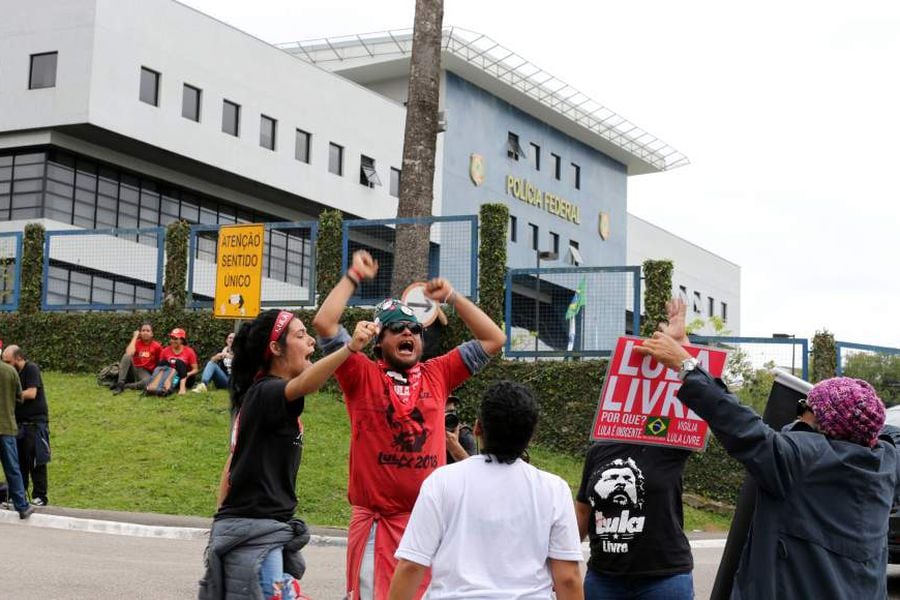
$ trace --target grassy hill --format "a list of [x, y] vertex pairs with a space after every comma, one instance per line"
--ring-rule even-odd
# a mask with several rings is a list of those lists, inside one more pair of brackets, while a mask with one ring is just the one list
[[[211, 516], [215, 509], [215, 492], [228, 449], [229, 421], [227, 393], [221, 391], [164, 398], [140, 397], [137, 392], [127, 391], [117, 397], [97, 385], [93, 376], [48, 372], [43, 375], [50, 407], [53, 459], [49, 469], [49, 502], [59, 506], [205, 516]], [[343, 405], [335, 394], [321, 393], [307, 399], [304, 415], [305, 445], [298, 480], [298, 514], [310, 524], [346, 527], [350, 513], [346, 498], [349, 425]], [[567, 479], [574, 492], [580, 482], [582, 460], [536, 447], [530, 449], [533, 464]], [[685, 507], [686, 529], [727, 529], [728, 519]]]

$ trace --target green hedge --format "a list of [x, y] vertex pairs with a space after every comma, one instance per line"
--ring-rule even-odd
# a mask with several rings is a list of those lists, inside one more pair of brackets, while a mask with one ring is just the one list
[[319, 214], [319, 226], [316, 253], [316, 274], [317, 278], [316, 291], [320, 298], [325, 298], [328, 294], [339, 281], [343, 274], [342, 263], [342, 246], [343, 242], [342, 213], [338, 210], [326, 210]]
[[812, 342], [812, 357], [811, 382], [816, 383], [836, 376], [836, 346], [834, 335], [826, 330], [815, 332]]
[[21, 273], [21, 288], [19, 310], [26, 314], [34, 314], [40, 311], [41, 306], [43, 259], [45, 232], [43, 225], [36, 223], [29, 223], [24, 227], [22, 264]]
[[165, 250], [166, 257], [163, 288], [163, 310], [177, 313], [185, 309], [187, 284], [188, 241], [190, 233], [190, 224], [186, 221], [182, 220], [170, 224], [166, 229]]
[[640, 334], [645, 337], [651, 336], [657, 329], [659, 323], [667, 321], [666, 303], [672, 296], [672, 282], [673, 262], [668, 260], [648, 260], [643, 263], [643, 272], [645, 285], [644, 300], [644, 313], [642, 320]]
[[478, 302], [483, 311], [496, 323], [503, 323], [505, 319], [504, 309], [505, 301], [505, 283], [507, 259], [507, 230], [509, 222], [509, 210], [505, 204], [483, 204], [480, 210], [479, 276], [479, 287]]

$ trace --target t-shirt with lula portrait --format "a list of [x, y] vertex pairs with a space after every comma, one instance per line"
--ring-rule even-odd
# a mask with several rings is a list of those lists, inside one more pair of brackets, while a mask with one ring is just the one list
[[582, 480], [577, 499], [591, 506], [588, 528], [590, 547], [589, 569], [597, 573], [615, 575], [665, 576], [692, 571], [693, 563], [689, 543], [683, 531], [683, 515], [682, 498], [684, 465], [692, 452], [679, 449], [643, 445], [599, 442], [591, 446], [586, 459]]

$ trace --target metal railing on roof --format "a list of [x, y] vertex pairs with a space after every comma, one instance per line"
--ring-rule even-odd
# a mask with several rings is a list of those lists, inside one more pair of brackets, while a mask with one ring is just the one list
[[[670, 170], [690, 163], [686, 156], [636, 125], [483, 34], [456, 27], [448, 27], [443, 30], [442, 44], [445, 51], [547, 107], [619, 148], [637, 157], [658, 170]], [[412, 29], [406, 29], [331, 38], [324, 38], [281, 44], [277, 46], [313, 64], [410, 54], [412, 49]]]

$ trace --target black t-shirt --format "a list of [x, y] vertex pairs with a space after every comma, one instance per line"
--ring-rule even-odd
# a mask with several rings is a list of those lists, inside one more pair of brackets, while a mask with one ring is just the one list
[[39, 367], [35, 363], [27, 361], [22, 369], [19, 373], [20, 380], [23, 391], [33, 387], [37, 389], [37, 394], [34, 400], [26, 400], [21, 403], [16, 403], [15, 415], [17, 423], [21, 424], [28, 422], [48, 422], [48, 407], [41, 375]]
[[590, 547], [589, 569], [598, 573], [616, 575], [664, 576], [692, 571], [693, 563], [689, 543], [683, 531], [683, 513], [682, 498], [684, 465], [692, 452], [684, 450], [652, 446], [603, 442], [592, 445], [586, 459], [578, 500], [591, 506], [588, 528]]
[[234, 446], [230, 470], [230, 488], [215, 519], [232, 517], [265, 518], [287, 521], [292, 518], [296, 507], [296, 478], [302, 454], [302, 426], [299, 419], [304, 407], [304, 397], [289, 403], [285, 397], [286, 380], [268, 376], [256, 383], [247, 391], [233, 428], [232, 438]]

